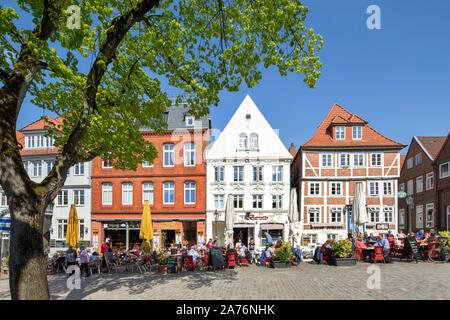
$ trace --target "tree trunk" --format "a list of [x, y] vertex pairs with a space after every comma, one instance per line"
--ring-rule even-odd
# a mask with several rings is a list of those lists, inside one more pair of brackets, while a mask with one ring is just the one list
[[10, 272], [10, 286], [11, 298], [14, 300], [47, 300], [50, 298], [46, 273], [47, 259], [44, 253], [43, 235], [42, 234], [45, 209], [40, 206], [36, 206], [37, 202], [34, 195], [25, 195], [18, 201], [12, 201], [10, 204], [11, 219], [10, 262], [9, 268]]

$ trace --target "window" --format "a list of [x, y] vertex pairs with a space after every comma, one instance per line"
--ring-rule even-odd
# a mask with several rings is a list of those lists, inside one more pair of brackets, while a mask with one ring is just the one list
[[320, 195], [320, 183], [314, 182], [309, 182], [309, 195], [313, 195], [318, 196]]
[[154, 202], [154, 188], [153, 183], [149, 182], [144, 182], [142, 185], [142, 194], [143, 204], [145, 200], [146, 201], [149, 201], [149, 204], [153, 204]]
[[378, 196], [379, 194], [379, 184], [378, 182], [370, 181], [369, 184], [369, 196]]
[[379, 223], [380, 221], [380, 208], [378, 207], [370, 207], [368, 208], [369, 214], [369, 219], [370, 223]]
[[393, 219], [394, 213], [394, 207], [392, 206], [384, 206], [383, 210], [384, 216], [384, 222], [389, 223], [393, 223], [394, 221], [394, 217]]
[[275, 182], [282, 182], [283, 178], [283, 166], [273, 166], [272, 169], [272, 181]]
[[263, 180], [263, 171], [264, 167], [262, 166], [253, 166], [253, 181], [256, 182], [262, 182]]
[[362, 138], [362, 127], [360, 126], [356, 126], [352, 127], [352, 139], [355, 140], [361, 140]]
[[234, 172], [234, 176], [233, 180], [236, 182], [240, 182], [244, 181], [244, 167], [242, 166], [234, 166], [233, 168]]
[[233, 196], [234, 208], [237, 209], [243, 209], [243, 195], [241, 194], [237, 195], [235, 195]]
[[84, 206], [85, 202], [85, 195], [84, 190], [73, 190], [74, 202], [75, 205], [80, 206]]
[[62, 190], [60, 191], [59, 191], [57, 196], [57, 200], [56, 202], [58, 206], [64, 206], [68, 205], [68, 190]]
[[7, 199], [7, 198], [6, 194], [2, 191], [0, 191], [0, 206], [8, 206]]
[[196, 183], [194, 182], [186, 182], [184, 185], [184, 203], [187, 204], [195, 204], [196, 200]]
[[256, 133], [252, 133], [250, 136], [250, 148], [253, 149], [257, 149], [258, 147], [258, 135]]
[[426, 205], [426, 220], [425, 218], [426, 226], [427, 228], [431, 228], [434, 227], [434, 203], [430, 203]]
[[256, 209], [262, 209], [263, 205], [263, 195], [253, 195], [253, 208]]
[[112, 168], [112, 160], [108, 159], [104, 159], [106, 160], [103, 160], [102, 164], [102, 168]]
[[42, 162], [40, 161], [32, 161], [33, 167], [33, 177], [41, 177], [42, 175]]
[[411, 156], [411, 158], [407, 159], [407, 169], [411, 169], [414, 165], [414, 160]]
[[122, 183], [122, 205], [132, 205], [133, 203], [133, 184], [131, 183]]
[[342, 182], [331, 182], [330, 185], [330, 195], [337, 196], [343, 195], [342, 194]]
[[215, 175], [215, 182], [223, 182], [224, 180], [224, 166], [218, 166], [214, 168], [215, 172], [214, 177]]
[[195, 143], [191, 142], [189, 142], [184, 144], [184, 165], [187, 166], [194, 166], [195, 164]]
[[112, 205], [112, 184], [110, 183], [103, 183], [102, 186], [102, 204], [105, 205]]
[[416, 206], [416, 228], [423, 228], [423, 205], [419, 205], [421, 206]]
[[405, 183], [400, 183], [399, 186], [399, 191], [405, 191]]
[[327, 240], [339, 241], [338, 240], [338, 234], [333, 234], [327, 233]]
[[308, 219], [309, 223], [319, 223], [320, 221], [320, 216], [321, 208], [319, 207], [311, 207], [309, 208], [308, 209]]
[[412, 179], [407, 181], [407, 194], [410, 195], [414, 194], [414, 179], [413, 181]]
[[58, 219], [57, 222], [57, 239], [65, 239], [67, 231], [67, 220], [65, 219]]
[[416, 166], [421, 164], [422, 162], [422, 154], [421, 152], [415, 155], [415, 164]]
[[426, 190], [430, 190], [434, 188], [434, 174], [432, 171], [431, 173], [427, 173], [426, 176]]
[[361, 167], [364, 166], [364, 154], [354, 154], [353, 157], [353, 166], [357, 167]]
[[224, 195], [214, 195], [214, 208], [217, 209], [224, 209]]
[[399, 209], [399, 226], [404, 226], [405, 224], [405, 209]]
[[321, 154], [321, 167], [332, 167], [332, 154]]
[[282, 209], [282, 195], [273, 195], [272, 198], [272, 208], [275, 209]]
[[423, 191], [423, 176], [420, 176], [416, 178], [416, 193], [419, 193]]
[[339, 126], [335, 128], [336, 132], [336, 140], [344, 140], [345, 138], [345, 127], [341, 126]]
[[174, 183], [172, 182], [164, 182], [163, 187], [163, 203], [166, 204], [174, 204]]
[[388, 181], [389, 182], [383, 182], [383, 195], [387, 196], [391, 196], [393, 193], [392, 182]]
[[344, 154], [340, 154], [340, 167], [348, 167], [350, 164], [350, 154], [346, 153], [342, 153]]
[[53, 147], [53, 139], [49, 137], [47, 137], [43, 135], [34, 135], [32, 136], [26, 136], [25, 139], [25, 148], [28, 149], [42, 148]]
[[74, 175], [84, 175], [84, 166], [85, 168], [84, 162], [79, 162], [81, 163], [77, 163], [74, 167]]
[[186, 122], [186, 126], [194, 126], [195, 121], [195, 117], [193, 116], [186, 116], [185, 121]]
[[149, 161], [145, 160], [144, 161], [142, 164], [142, 167], [153, 167], [153, 163]]
[[341, 207], [331, 207], [330, 210], [330, 214], [331, 222], [334, 223], [342, 223], [343, 221], [343, 208]]
[[167, 167], [174, 166], [174, 144], [164, 144], [163, 147], [163, 166]]
[[449, 171], [450, 167], [450, 162], [445, 163], [441, 164], [440, 163], [439, 170], [439, 176], [441, 179], [449, 177], [450, 175]]
[[54, 164], [54, 161], [53, 161], [49, 160], [51, 161], [46, 161], [47, 175], [50, 173], [53, 168]]
[[239, 136], [239, 142], [238, 140], [239, 145], [239, 149], [247, 149], [248, 143], [248, 139], [246, 134], [245, 133], [241, 133]]
[[28, 166], [28, 161], [24, 161], [23, 163], [25, 172], [28, 174], [29, 164]]
[[382, 166], [382, 154], [380, 153], [374, 153], [376, 154], [371, 154], [371, 166]]

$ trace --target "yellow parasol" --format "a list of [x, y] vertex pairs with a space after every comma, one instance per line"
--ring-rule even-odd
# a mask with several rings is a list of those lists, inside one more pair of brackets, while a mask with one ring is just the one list
[[75, 248], [77, 247], [79, 236], [79, 229], [77, 212], [74, 204], [72, 204], [70, 210], [68, 222], [67, 226], [66, 239], [66, 243], [71, 246]]
[[152, 222], [150, 205], [148, 200], [145, 200], [144, 203], [143, 212], [141, 222], [139, 238], [143, 240], [145, 247], [141, 248], [141, 251], [150, 253], [151, 248], [150, 245], [150, 241], [153, 240], [153, 229]]

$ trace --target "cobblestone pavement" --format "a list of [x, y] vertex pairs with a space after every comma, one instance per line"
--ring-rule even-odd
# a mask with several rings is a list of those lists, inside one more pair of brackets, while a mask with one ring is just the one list
[[[287, 269], [272, 269], [254, 266], [242, 267], [235, 270], [224, 270], [217, 272], [185, 272], [178, 274], [159, 275], [156, 270], [141, 274], [137, 272], [119, 272], [115, 274], [103, 274], [81, 279], [81, 289], [69, 291], [66, 286], [67, 275], [62, 274], [49, 276], [49, 283], [52, 299], [158, 299], [183, 300], [206, 299], [403, 299], [450, 299], [450, 262], [445, 264], [396, 262], [392, 264], [378, 264], [381, 276], [380, 289], [368, 289], [367, 280], [372, 275], [366, 272], [372, 264], [360, 263], [351, 267], [337, 267], [313, 264], [305, 262], [298, 266]], [[0, 299], [9, 299], [8, 279], [0, 278]]]

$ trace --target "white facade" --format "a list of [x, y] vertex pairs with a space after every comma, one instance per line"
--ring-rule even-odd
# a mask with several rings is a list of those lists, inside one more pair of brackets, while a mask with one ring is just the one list
[[[61, 249], [64, 247], [67, 223], [71, 204], [76, 204], [76, 208], [79, 221], [80, 232], [79, 237], [80, 241], [90, 241], [91, 239], [91, 170], [91, 162], [82, 162], [70, 168], [64, 186], [52, 205], [47, 208], [46, 215], [51, 216], [50, 239], [50, 243], [51, 251]], [[37, 146], [35, 137], [39, 137], [45, 135], [45, 131], [28, 131], [23, 133], [25, 142], [23, 150], [33, 150], [34, 155], [23, 155], [22, 160], [29, 175], [32, 180], [39, 183], [46, 177], [53, 166], [56, 155], [46, 151], [53, 146], [53, 141], [44, 139], [47, 143]], [[30, 144], [33, 138], [34, 145]]]
[[233, 195], [235, 208], [235, 240], [239, 237], [245, 244], [252, 236], [258, 248], [265, 245], [265, 231], [269, 232], [274, 239], [288, 240], [288, 216], [290, 192], [290, 166], [292, 157], [268, 122], [249, 96], [247, 95], [218, 138], [206, 153], [207, 169], [207, 204], [206, 225], [207, 239], [216, 237], [223, 246], [224, 223], [226, 202], [229, 194]]

